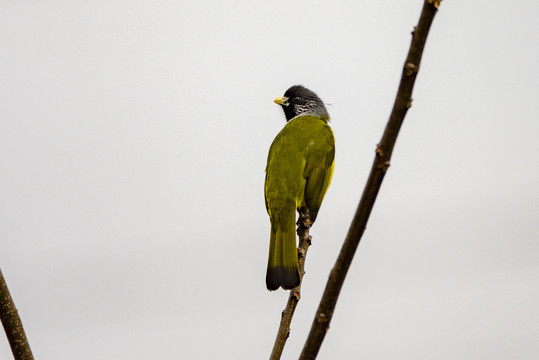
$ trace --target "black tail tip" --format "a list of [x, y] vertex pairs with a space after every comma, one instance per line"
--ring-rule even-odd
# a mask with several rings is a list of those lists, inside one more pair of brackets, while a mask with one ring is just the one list
[[272, 291], [276, 290], [280, 287], [286, 290], [290, 290], [300, 285], [299, 269], [280, 267], [274, 267], [272, 268], [268, 267], [266, 277], [266, 285], [268, 290]]

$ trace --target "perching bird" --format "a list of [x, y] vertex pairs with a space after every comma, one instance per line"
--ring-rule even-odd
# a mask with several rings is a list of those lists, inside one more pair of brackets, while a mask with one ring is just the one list
[[267, 290], [275, 290], [279, 288], [291, 289], [299, 285], [300, 280], [295, 231], [296, 220], [295, 216], [296, 210], [309, 215], [310, 226], [315, 220], [325, 194], [330, 184], [334, 168], [335, 140], [328, 122], [330, 117], [322, 101], [315, 93], [300, 85], [296, 85], [289, 88], [282, 97], [275, 98], [274, 102], [282, 106], [286, 117], [287, 123], [274, 140], [269, 151], [266, 170], [265, 187], [265, 201], [271, 224], [269, 255], [266, 279]]

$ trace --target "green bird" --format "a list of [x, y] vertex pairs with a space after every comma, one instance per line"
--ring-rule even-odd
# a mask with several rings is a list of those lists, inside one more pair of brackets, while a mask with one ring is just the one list
[[296, 241], [296, 211], [309, 215], [308, 227], [315, 221], [324, 196], [330, 184], [334, 167], [335, 143], [333, 133], [328, 123], [330, 117], [321, 99], [312, 91], [300, 85], [296, 85], [289, 88], [282, 97], [273, 100], [283, 108], [287, 123], [274, 140], [270, 148], [267, 161], [265, 184], [265, 202], [271, 225], [269, 255], [266, 278], [267, 290], [286, 289], [292, 289], [300, 284], [300, 280]]

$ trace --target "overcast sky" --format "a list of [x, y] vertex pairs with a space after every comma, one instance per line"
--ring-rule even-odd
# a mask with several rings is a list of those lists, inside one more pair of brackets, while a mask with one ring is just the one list
[[[302, 84], [317, 92], [328, 105], [336, 140], [336, 166], [333, 180], [313, 229], [302, 294], [283, 359], [298, 358], [328, 276], [346, 234], [371, 167], [375, 149], [390, 113], [410, 39], [424, 1], [178, 1], [2, 1], [0, 4], [0, 265], [19, 310], [36, 359], [268, 359], [288, 292], [265, 290], [265, 276], [270, 229], [263, 198], [264, 167], [270, 143], [285, 123], [282, 110], [271, 101], [293, 84]], [[347, 278], [319, 359], [536, 359], [539, 352], [539, 70], [539, 4], [535, 1], [445, 0], [431, 29], [413, 96], [414, 100], [401, 131], [392, 160], [366, 231]], [[6, 338], [0, 335], [0, 360], [12, 357]]]

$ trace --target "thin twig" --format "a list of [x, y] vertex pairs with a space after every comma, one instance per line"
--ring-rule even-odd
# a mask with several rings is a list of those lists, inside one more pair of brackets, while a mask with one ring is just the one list
[[356, 250], [363, 234], [376, 198], [386, 172], [390, 164], [391, 155], [400, 129], [407, 111], [411, 107], [413, 86], [418, 72], [422, 54], [429, 30], [441, 0], [425, 0], [419, 23], [414, 30], [411, 46], [404, 66], [399, 88], [393, 108], [383, 136], [376, 149], [375, 158], [371, 172], [347, 236], [335, 265], [330, 274], [324, 293], [317, 311], [309, 334], [299, 360], [315, 359], [317, 355], [330, 324], [339, 294]]
[[270, 360], [276, 360], [280, 359], [287, 339], [288, 339], [290, 332], [290, 325], [296, 307], [300, 299], [300, 293], [302, 280], [305, 273], [304, 267], [306, 256], [308, 249], [311, 244], [311, 236], [309, 235], [310, 221], [307, 214], [300, 212], [298, 221], [297, 234], [299, 239], [298, 250], [298, 258], [300, 273], [300, 285], [290, 291], [289, 297], [286, 306], [281, 315], [281, 320], [279, 328], [270, 358]]
[[34, 359], [19, 316], [16, 308], [8, 289], [0, 268], [0, 318], [6, 333], [15, 360], [32, 360]]

